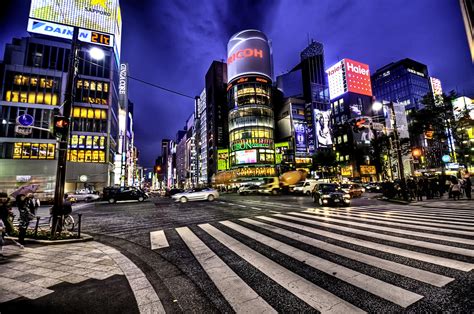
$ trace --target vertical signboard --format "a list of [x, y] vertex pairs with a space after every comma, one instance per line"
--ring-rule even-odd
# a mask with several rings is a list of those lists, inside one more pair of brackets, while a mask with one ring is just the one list
[[229, 169], [229, 150], [227, 149], [218, 149], [218, 171], [224, 171]]
[[331, 128], [331, 110], [323, 111], [316, 109], [314, 111], [315, 120], [316, 136], [316, 140], [317, 148], [326, 148], [331, 147], [333, 143], [332, 139]]
[[295, 141], [296, 147], [296, 151], [299, 152], [306, 152], [307, 150], [307, 143], [306, 126], [305, 122], [299, 121], [294, 121]]

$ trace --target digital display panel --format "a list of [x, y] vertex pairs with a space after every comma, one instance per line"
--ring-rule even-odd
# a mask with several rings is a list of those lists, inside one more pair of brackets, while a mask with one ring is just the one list
[[328, 78], [330, 98], [334, 99], [347, 92], [351, 92], [364, 95], [372, 96], [370, 73], [369, 66], [363, 63], [349, 59], [343, 59], [332, 66], [326, 71]]
[[218, 171], [222, 171], [230, 169], [229, 168], [229, 150], [227, 149], [218, 149]]
[[57, 1], [51, 0], [31, 0], [30, 15], [31, 18], [83, 28], [111, 34], [121, 33], [121, 19], [118, 0], [61, 0]]
[[439, 79], [432, 77], [430, 77], [430, 81], [432, 90], [434, 96], [438, 96], [442, 95], [442, 89], [441, 82]]
[[326, 148], [332, 146], [333, 143], [331, 129], [331, 110], [323, 111], [316, 109], [314, 111], [315, 121], [316, 137], [317, 148]]
[[239, 76], [249, 74], [259, 74], [272, 79], [272, 69], [271, 52], [267, 37], [262, 32], [255, 30], [244, 30], [233, 35], [228, 42], [227, 51], [227, 60], [228, 82]]
[[305, 153], [307, 146], [307, 142], [306, 125], [304, 122], [300, 121], [301, 122], [295, 121], [294, 124], [296, 147], [297, 151], [304, 151]]
[[253, 149], [255, 150], [247, 150], [237, 151], [235, 152], [236, 156], [236, 164], [245, 164], [256, 163], [257, 161], [257, 150]]

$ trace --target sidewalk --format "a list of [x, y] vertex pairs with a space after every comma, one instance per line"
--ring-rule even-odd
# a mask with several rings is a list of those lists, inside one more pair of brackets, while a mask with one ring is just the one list
[[23, 249], [13, 245], [4, 246], [4, 257], [0, 261], [0, 310], [1, 314], [8, 313], [35, 312], [86, 313], [164, 313], [162, 305], [155, 291], [142, 271], [126, 257], [117, 250], [113, 248], [94, 241], [69, 244], [49, 245], [30, 245]]

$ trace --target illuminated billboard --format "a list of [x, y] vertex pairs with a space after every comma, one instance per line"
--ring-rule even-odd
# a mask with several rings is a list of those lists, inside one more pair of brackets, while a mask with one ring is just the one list
[[228, 51], [227, 60], [228, 82], [241, 75], [254, 74], [262, 75], [271, 79], [272, 77], [272, 71], [271, 50], [266, 36], [261, 32], [257, 30], [244, 30], [233, 35], [228, 42], [227, 53]]
[[317, 148], [324, 148], [331, 147], [333, 143], [332, 139], [331, 128], [331, 110], [323, 111], [316, 109], [314, 111], [315, 120], [316, 136], [316, 140]]
[[236, 156], [236, 164], [245, 164], [256, 163], [257, 161], [257, 150], [253, 149], [254, 150], [247, 150], [239, 151], [235, 152]]
[[307, 150], [307, 127], [305, 122], [301, 121], [294, 121], [294, 128], [295, 136], [296, 150], [299, 152], [306, 152]]
[[326, 72], [328, 76], [329, 89], [330, 93], [330, 98], [334, 99], [347, 92], [351, 92], [363, 95], [372, 96], [372, 94], [369, 65], [345, 58], [329, 68]]
[[442, 95], [442, 89], [441, 82], [439, 79], [432, 77], [430, 77], [431, 89], [432, 91], [434, 96], [438, 96]]
[[52, 0], [32, 0], [29, 14], [30, 18], [53, 22], [102, 32], [116, 35], [121, 33], [121, 18], [118, 0], [60, 0], [56, 1]]
[[229, 169], [229, 150], [227, 149], [218, 149], [218, 171], [224, 171]]

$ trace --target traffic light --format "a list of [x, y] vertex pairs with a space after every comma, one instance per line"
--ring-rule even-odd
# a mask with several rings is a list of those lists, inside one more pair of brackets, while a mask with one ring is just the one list
[[159, 174], [160, 172], [161, 174], [161, 169], [162, 169], [160, 165], [156, 165], [158, 166], [155, 166], [155, 173]]
[[54, 116], [53, 127], [53, 132], [54, 136], [61, 139], [62, 140], [66, 140], [68, 135], [69, 127], [70, 122], [68, 118], [63, 116]]

